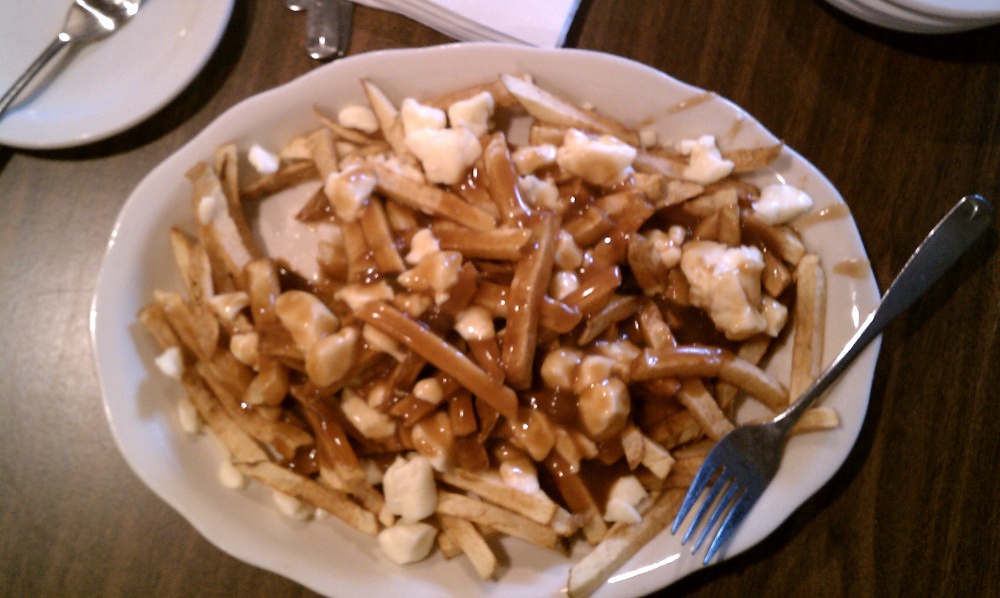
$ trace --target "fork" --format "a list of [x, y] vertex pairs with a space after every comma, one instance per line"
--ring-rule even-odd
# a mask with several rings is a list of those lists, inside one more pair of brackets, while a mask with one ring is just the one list
[[97, 40], [109, 36], [123, 26], [137, 12], [142, 0], [75, 0], [66, 15], [61, 31], [42, 53], [14, 83], [0, 100], [0, 119], [15, 99], [41, 70], [50, 61], [65, 47], [74, 43]]
[[787, 434], [805, 410], [813, 404], [872, 340], [893, 320], [929, 289], [957, 260], [990, 225], [994, 215], [991, 204], [979, 195], [969, 195], [961, 199], [931, 231], [909, 259], [878, 304], [835, 360], [795, 402], [772, 420], [766, 423], [739, 426], [723, 437], [709, 453], [694, 479], [671, 528], [674, 534], [704, 492], [705, 497], [682, 541], [685, 545], [714, 505], [715, 506], [691, 551], [696, 553], [716, 525], [722, 520], [703, 560], [706, 565], [730, 539], [763, 494], [778, 470]]

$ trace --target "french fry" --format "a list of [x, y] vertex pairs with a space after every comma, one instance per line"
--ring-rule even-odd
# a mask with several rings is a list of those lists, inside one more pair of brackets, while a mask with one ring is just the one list
[[493, 380], [482, 370], [461, 353], [420, 324], [411, 320], [394, 308], [384, 303], [376, 301], [367, 304], [356, 314], [359, 319], [376, 327], [405, 345], [410, 349], [452, 376], [466, 388], [486, 401], [500, 413], [512, 420], [517, 420], [517, 398], [512, 390]]
[[541, 304], [551, 277], [558, 223], [552, 213], [544, 212], [539, 215], [539, 220], [532, 228], [532, 248], [516, 267], [508, 299], [513, 308], [509, 310], [501, 354], [507, 381], [513, 388], [524, 389], [531, 385], [533, 364]]
[[442, 514], [438, 516], [442, 527], [469, 558], [480, 578], [484, 580], [492, 579], [498, 568], [498, 561], [496, 556], [472, 523], [465, 519], [448, 515]]
[[795, 327], [791, 371], [789, 387], [789, 399], [794, 400], [816, 380], [822, 368], [825, 312], [826, 308], [825, 278], [817, 256], [809, 253], [801, 259], [795, 271], [796, 283], [796, 300], [794, 308]]
[[571, 127], [614, 136], [634, 146], [638, 145], [638, 134], [621, 124], [593, 112], [585, 111], [574, 104], [560, 98], [528, 81], [509, 75], [503, 75], [501, 79], [505, 87], [531, 115], [541, 121], [558, 126]]
[[376, 163], [374, 167], [378, 181], [378, 190], [387, 197], [429, 215], [440, 216], [476, 230], [490, 230], [496, 226], [496, 220], [489, 214], [467, 203], [454, 194], [429, 184], [418, 184], [404, 176]]
[[488, 528], [495, 529], [512, 537], [516, 537], [542, 547], [557, 550], [562, 547], [562, 539], [553, 529], [506, 509], [459, 494], [442, 491], [438, 492], [437, 514], [458, 517]]
[[252, 463], [236, 463], [237, 468], [245, 475], [258, 481], [278, 491], [298, 498], [339, 518], [351, 526], [367, 534], [375, 535], [378, 531], [378, 524], [375, 515], [359, 506], [345, 494], [323, 485], [318, 482], [273, 463], [267, 461]]
[[617, 524], [611, 528], [603, 541], [599, 544], [579, 562], [571, 566], [567, 591], [568, 595], [575, 598], [589, 596], [642, 547], [667, 527], [676, 515], [685, 494], [685, 488], [665, 491], [644, 515], [642, 521], [636, 524]]
[[527, 244], [531, 236], [530, 230], [521, 228], [498, 228], [493, 230], [481, 231], [460, 228], [452, 229], [439, 228], [434, 231], [442, 250], [449, 250], [458, 251], [468, 258], [494, 260], [517, 261], [521, 256], [522, 249]]
[[543, 493], [528, 494], [510, 486], [493, 474], [485, 473], [474, 474], [460, 470], [438, 474], [439, 479], [452, 486], [473, 493], [482, 498], [526, 517], [543, 525], [551, 522], [559, 506]]

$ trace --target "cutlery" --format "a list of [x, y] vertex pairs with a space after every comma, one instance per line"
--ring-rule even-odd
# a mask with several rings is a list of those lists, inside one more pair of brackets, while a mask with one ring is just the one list
[[137, 13], [142, 0], [75, 0], [67, 14], [61, 31], [42, 53], [14, 83], [0, 100], [0, 118], [29, 83], [63, 48], [76, 43], [93, 41], [104, 38], [119, 30], [123, 26]]
[[327, 60], [344, 56], [349, 45], [352, 25], [353, 4], [347, 0], [308, 0], [305, 5], [307, 12], [307, 51], [312, 58], [319, 60]]
[[671, 528], [674, 534], [704, 491], [705, 497], [682, 541], [686, 543], [713, 505], [717, 503], [691, 551], [696, 552], [721, 518], [725, 516], [708, 549], [703, 561], [706, 565], [729, 540], [764, 492], [778, 470], [787, 433], [805, 410], [818, 399], [867, 345], [896, 317], [927, 291], [988, 228], [993, 220], [993, 207], [979, 195], [963, 197], [932, 230], [906, 263], [877, 306], [834, 361], [790, 407], [767, 423], [739, 426], [722, 438], [709, 453], [691, 485]]

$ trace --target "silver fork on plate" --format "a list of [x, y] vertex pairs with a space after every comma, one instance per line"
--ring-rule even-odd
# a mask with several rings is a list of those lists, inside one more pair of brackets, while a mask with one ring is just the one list
[[67, 14], [61, 31], [42, 53], [14, 83], [0, 100], [0, 119], [14, 100], [41, 70], [50, 61], [65, 47], [75, 43], [92, 41], [106, 37], [117, 31], [137, 13], [142, 0], [75, 0]]
[[980, 195], [963, 197], [932, 230], [909, 259], [875, 308], [835, 360], [803, 394], [786, 410], [767, 423], [739, 426], [723, 437], [709, 453], [694, 479], [671, 528], [674, 534], [704, 492], [705, 497], [682, 541], [685, 545], [707, 514], [711, 513], [691, 551], [696, 552], [715, 527], [719, 526], [703, 560], [706, 565], [731, 538], [773, 479], [780, 465], [786, 435], [805, 410], [815, 402], [869, 343], [877, 337], [886, 325], [906, 309], [949, 269], [980, 235], [988, 229], [993, 218], [993, 207]]

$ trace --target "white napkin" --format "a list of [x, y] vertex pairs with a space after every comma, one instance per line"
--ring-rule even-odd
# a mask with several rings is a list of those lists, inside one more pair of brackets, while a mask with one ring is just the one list
[[401, 14], [461, 41], [491, 41], [516, 43], [540, 47], [558, 47], [562, 45], [580, 0], [351, 0], [356, 3]]

